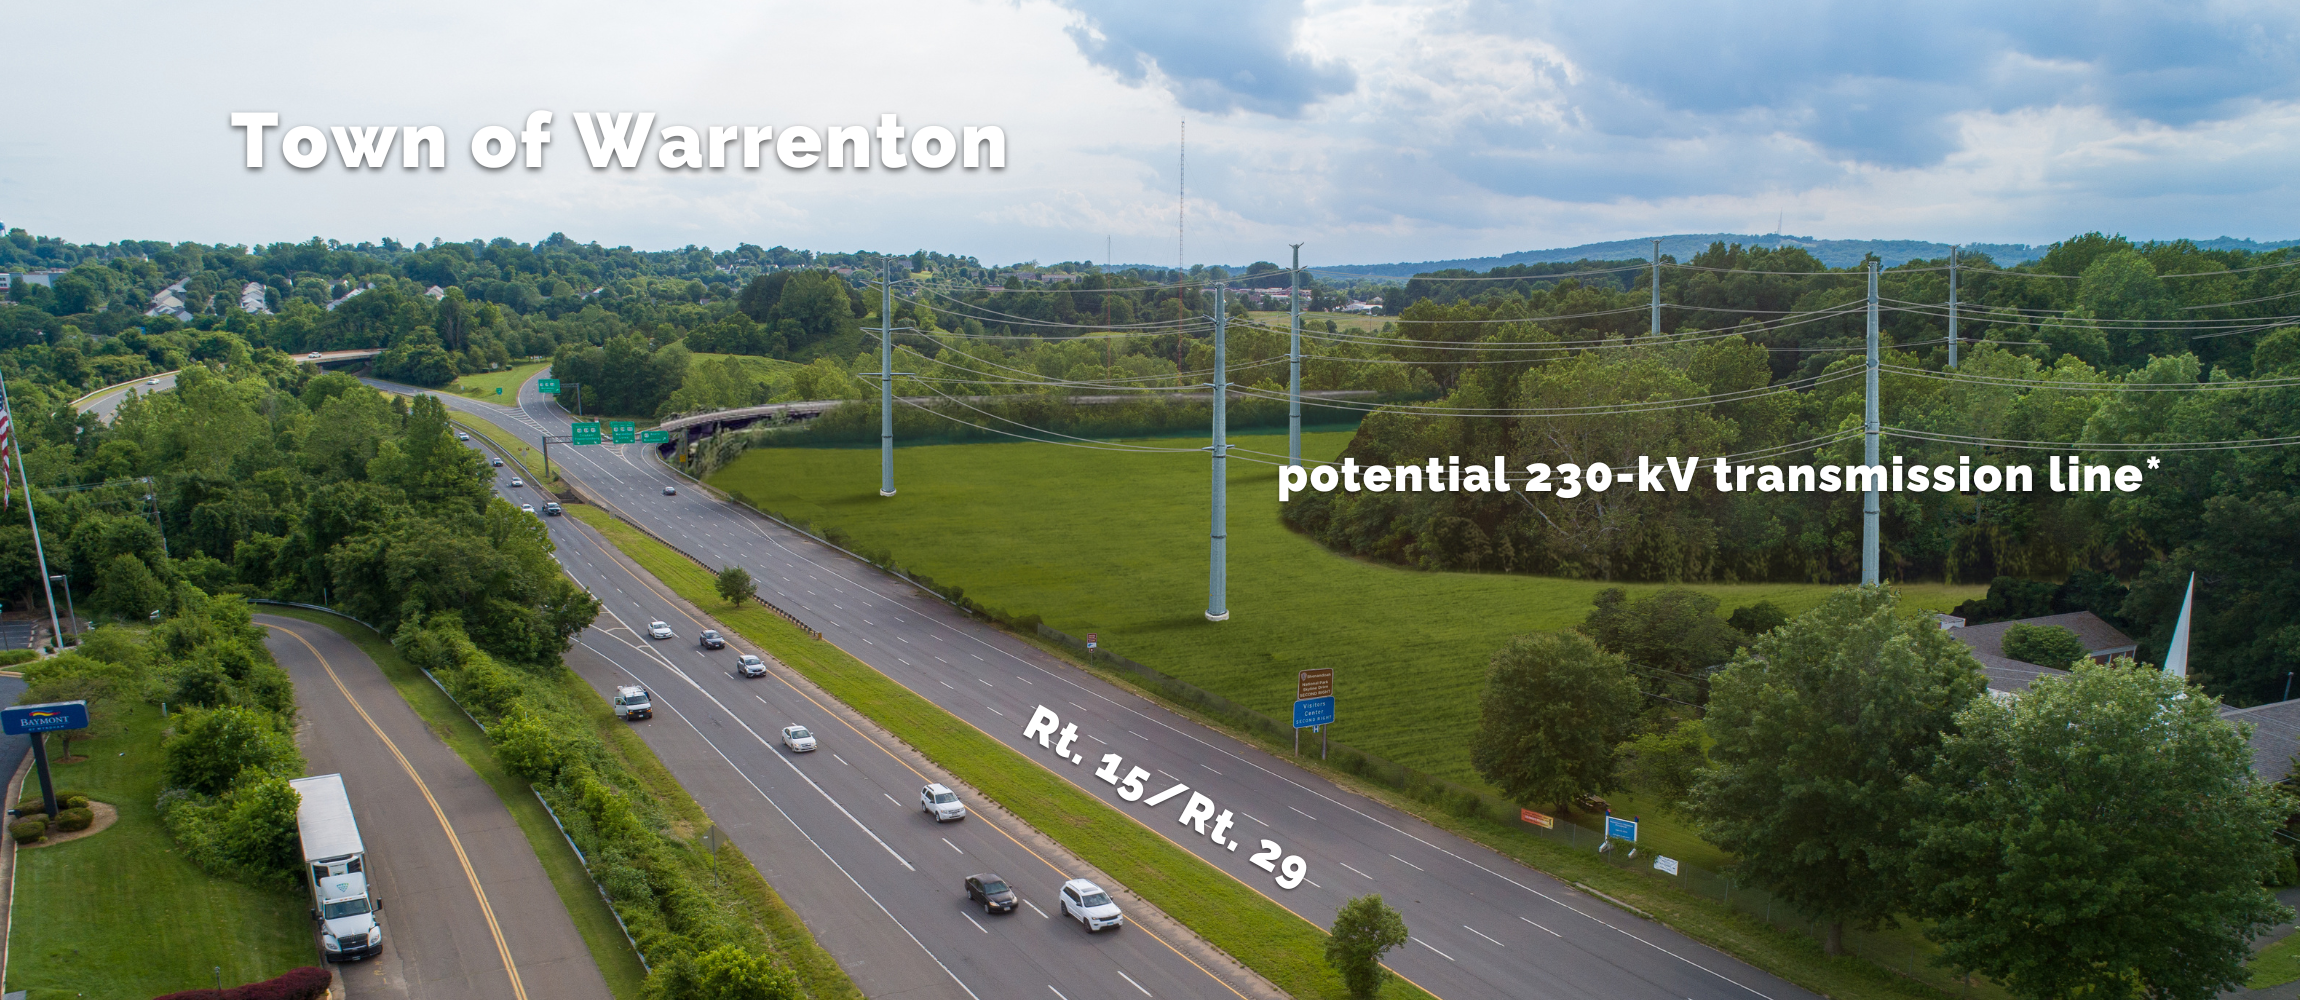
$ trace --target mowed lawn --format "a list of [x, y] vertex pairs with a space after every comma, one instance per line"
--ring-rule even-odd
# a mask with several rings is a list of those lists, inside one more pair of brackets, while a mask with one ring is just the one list
[[[306, 896], [295, 890], [265, 890], [208, 875], [183, 858], [161, 824], [154, 804], [161, 785], [160, 734], [164, 725], [156, 705], [124, 703], [124, 732], [109, 738], [74, 743], [73, 750], [85, 762], [52, 765], [57, 788], [80, 791], [117, 807], [120, 819], [104, 832], [78, 840], [19, 852], [6, 975], [9, 990], [28, 990], [32, 1000], [85, 997], [141, 998], [214, 985], [219, 965], [226, 987], [275, 977], [295, 967], [319, 964]], [[27, 777], [26, 788], [37, 795], [37, 778]]]
[[[448, 386], [447, 391], [512, 407], [516, 407], [518, 387], [537, 372], [549, 365], [548, 361], [517, 363], [508, 368], [494, 372], [464, 375]], [[503, 390], [499, 396], [496, 392], [497, 388]]]
[[[1338, 702], [1334, 739], [1430, 772], [1483, 787], [1466, 758], [1487, 658], [1512, 635], [1563, 628], [1583, 620], [1604, 583], [1511, 575], [1421, 572], [1339, 556], [1279, 523], [1274, 466], [1230, 462], [1228, 622], [1207, 622], [1209, 459], [1204, 453], [1138, 454], [1026, 442], [905, 447], [896, 454], [897, 497], [880, 498], [877, 449], [759, 449], [740, 457], [710, 481], [797, 523], [842, 530], [864, 549], [889, 551], [904, 569], [962, 589], [978, 604], [1019, 615], [1037, 613], [1052, 627], [1082, 638], [1096, 632], [1103, 647], [1280, 718], [1289, 718], [1298, 669], [1334, 667]], [[1696, 585], [1721, 599], [1721, 611], [1769, 599], [1793, 614], [1817, 603], [1832, 587], [1806, 584]], [[1985, 592], [1985, 587], [1915, 584], [1902, 589], [1911, 602], [1940, 611]], [[1348, 443], [1348, 431], [1304, 435], [1305, 456], [1331, 459]], [[1236, 435], [1247, 449], [1283, 453], [1282, 435]], [[1143, 441], [1169, 447], [1202, 447], [1203, 438]], [[1631, 584], [1634, 594], [1661, 586]]]

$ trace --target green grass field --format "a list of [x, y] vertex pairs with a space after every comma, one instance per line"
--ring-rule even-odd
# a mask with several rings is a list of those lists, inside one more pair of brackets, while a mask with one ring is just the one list
[[[19, 851], [6, 974], [7, 990], [28, 990], [33, 1000], [68, 1000], [75, 997], [140, 998], [214, 985], [219, 965], [226, 987], [265, 979], [320, 961], [301, 892], [263, 889], [209, 875], [176, 853], [154, 805], [161, 786], [160, 737], [165, 725], [155, 705], [123, 705], [122, 734], [73, 745], [85, 762], [51, 765], [56, 787], [79, 790], [118, 808], [119, 820], [104, 832], [68, 843]], [[37, 778], [28, 777], [27, 786], [37, 793]]]
[[[548, 361], [518, 363], [500, 371], [462, 376], [446, 387], [446, 391], [511, 407], [517, 406], [517, 388], [538, 371], [548, 366]], [[503, 390], [499, 396], [496, 392], [497, 388]]]
[[2248, 988], [2258, 990], [2300, 980], [2300, 933], [2284, 938], [2255, 954], [2249, 966], [2250, 976]]
[[[1512, 635], [1567, 627], [1582, 620], [1605, 583], [1514, 575], [1423, 572], [1336, 555], [1278, 522], [1274, 467], [1239, 461], [1229, 463], [1229, 622], [1207, 622], [1208, 460], [1202, 453], [1139, 454], [1017, 443], [928, 446], [903, 449], [896, 456], [897, 497], [878, 497], [878, 453], [871, 449], [760, 449], [744, 454], [710, 481], [794, 522], [842, 531], [863, 549], [890, 552], [898, 564], [991, 609], [1042, 616], [1048, 625], [1077, 637], [1096, 632], [1103, 647], [1278, 718], [1289, 717], [1297, 669], [1335, 667], [1338, 704], [1335, 740], [1474, 787], [1486, 787], [1468, 763], [1465, 735], [1473, 730], [1487, 658]], [[1705, 584], [1694, 588], [1719, 597], [1723, 611], [1769, 599], [1794, 614], [1817, 603], [1831, 587], [1806, 584]], [[1986, 588], [1912, 583], [1901, 590], [1913, 603], [1940, 611]], [[1346, 432], [1304, 434], [1305, 457], [1332, 458], [1350, 439]], [[1239, 435], [1241, 447], [1282, 453], [1283, 435]], [[1202, 438], [1144, 442], [1171, 447], [1199, 447]], [[1659, 585], [1626, 585], [1634, 594], [1658, 590]]]
[[[1318, 330], [1323, 330], [1325, 322], [1331, 320], [1344, 331], [1377, 332], [1385, 325], [1397, 321], [1393, 316], [1330, 312], [1303, 312], [1303, 320], [1307, 331], [1314, 322]], [[1290, 312], [1281, 310], [1250, 310], [1247, 315], [1254, 322], [1284, 330], [1290, 325]]]

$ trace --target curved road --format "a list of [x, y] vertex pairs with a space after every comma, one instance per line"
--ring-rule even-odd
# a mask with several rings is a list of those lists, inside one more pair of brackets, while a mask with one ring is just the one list
[[298, 619], [258, 614], [254, 620], [268, 630], [266, 646], [294, 680], [310, 774], [343, 773], [369, 856], [370, 889], [383, 905], [384, 949], [373, 959], [338, 966], [348, 996], [440, 1000], [611, 1000], [606, 984], [530, 844], [493, 789], [430, 730], [364, 652], [333, 630]]
[[[169, 372], [151, 376], [144, 380], [134, 380], [89, 394], [72, 402], [78, 412], [94, 412], [102, 422], [109, 423], [116, 415], [118, 407], [127, 399], [130, 391], [146, 395], [175, 388], [177, 372]], [[370, 349], [320, 352], [320, 357], [300, 356], [296, 360], [324, 365], [373, 357], [380, 352]]]
[[[562, 472], [591, 496], [711, 565], [743, 565], [760, 585], [761, 596], [796, 614], [843, 649], [1120, 810], [1153, 825], [1186, 849], [1323, 928], [1349, 898], [1378, 891], [1405, 916], [1413, 941], [1388, 956], [1389, 966], [1444, 1000], [1564, 995], [1589, 1000], [1806, 1000], [1815, 995], [1661, 925], [1646, 922], [1506, 856], [1340, 787], [1275, 755], [1166, 710], [951, 608], [939, 598], [783, 526], [694, 489], [666, 498], [662, 486], [689, 483], [655, 458], [652, 445], [555, 448]], [[533, 441], [539, 433], [566, 434], [572, 419], [529, 383], [521, 386], [517, 409], [447, 396], [446, 405]], [[1188, 793], [1151, 808], [1149, 798], [1177, 784], [1238, 815], [1225, 844], [1187, 826]], [[1025, 723], [1041, 705], [1079, 727], [1073, 761], [1022, 737]], [[1094, 774], [1107, 753], [1147, 772], [1148, 794], [1126, 798]], [[1305, 862], [1305, 877], [1290, 890], [1253, 862], [1266, 841]]]

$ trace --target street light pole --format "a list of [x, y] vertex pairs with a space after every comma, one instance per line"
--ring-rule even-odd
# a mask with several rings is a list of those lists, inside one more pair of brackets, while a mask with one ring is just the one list
[[893, 416], [891, 330], [891, 259], [882, 257], [881, 345], [882, 349], [881, 382], [882, 428], [882, 481], [880, 493], [882, 497], [895, 496], [893, 452]]
[[[35, 498], [38, 491], [34, 488], [25, 470], [22, 457], [21, 435], [13, 425], [12, 407], [7, 394], [4, 375], [0, 375], [0, 417], [4, 417], [10, 425], [5, 446], [15, 456], [18, 478], [25, 486], [28, 519], [48, 601], [51, 620], [52, 636], [61, 650], [61, 626], [56, 614], [52, 584], [47, 580], [48, 566], [45, 560], [43, 543], [37, 520]], [[0, 456], [0, 461], [5, 461], [6, 456]]]
[[1226, 401], [1228, 385], [1226, 371], [1226, 288], [1215, 285], [1215, 353], [1212, 414], [1212, 460], [1209, 601], [1205, 616], [1210, 621], [1226, 621], [1230, 616], [1226, 603]]

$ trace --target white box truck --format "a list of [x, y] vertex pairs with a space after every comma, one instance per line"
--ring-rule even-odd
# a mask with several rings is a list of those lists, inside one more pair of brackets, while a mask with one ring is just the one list
[[370, 897], [363, 844], [340, 773], [290, 780], [291, 787], [299, 793], [298, 820], [300, 838], [314, 904], [311, 915], [318, 926], [324, 959], [333, 962], [362, 960], [380, 953], [383, 938], [377, 917], [382, 905]]
[[614, 710], [618, 718], [624, 721], [631, 721], [649, 719], [652, 715], [651, 697], [644, 687], [633, 685], [619, 686], [613, 699]]

